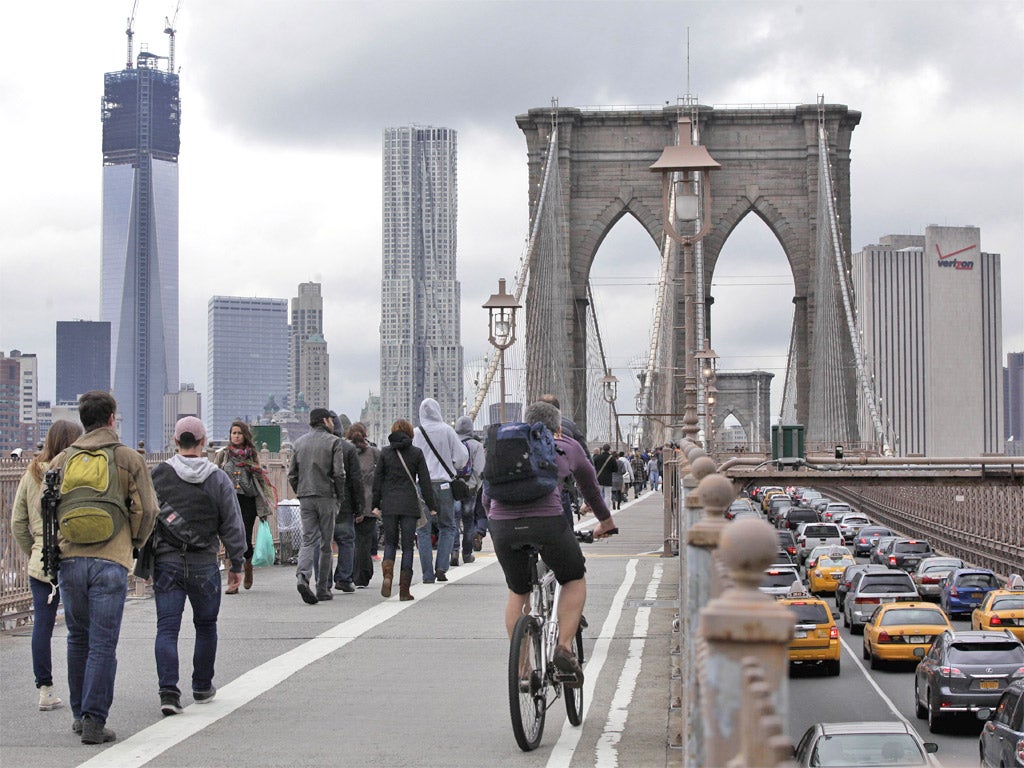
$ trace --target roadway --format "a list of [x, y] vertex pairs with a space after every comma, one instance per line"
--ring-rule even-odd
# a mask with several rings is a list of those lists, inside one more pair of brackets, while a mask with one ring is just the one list
[[[475, 563], [451, 569], [448, 584], [424, 585], [413, 583], [414, 602], [381, 599], [378, 573], [369, 588], [313, 606], [304, 605], [296, 591], [293, 566], [257, 568], [254, 589], [222, 600], [215, 701], [198, 706], [183, 694], [184, 714], [165, 718], [160, 714], [153, 651], [155, 612], [152, 598], [130, 598], [123, 618], [114, 702], [108, 723], [119, 739], [111, 745], [86, 746], [72, 733], [70, 708], [38, 712], [31, 671], [30, 628], [0, 634], [0, 764], [43, 767], [220, 766], [433, 766], [453, 768], [513, 762], [519, 766], [663, 766], [679, 757], [667, 749], [671, 623], [676, 610], [678, 559], [661, 559], [663, 498], [651, 493], [615, 512], [621, 535], [584, 547], [588, 560], [586, 712], [582, 728], [568, 726], [561, 700], [550, 711], [541, 747], [528, 755], [519, 751], [511, 732], [507, 694], [508, 641], [502, 624], [506, 591], [501, 572], [487, 544]], [[67, 701], [64, 625], [59, 622], [52, 641], [56, 692]], [[190, 615], [186, 608], [180, 645], [182, 688], [188, 692], [192, 638]]]
[[[933, 734], [928, 731], [927, 721], [916, 719], [913, 698], [915, 664], [911, 663], [884, 665], [882, 669], [872, 671], [862, 657], [862, 635], [852, 635], [849, 629], [843, 628], [841, 614], [838, 622], [842, 646], [841, 671], [839, 677], [828, 677], [812, 667], [792, 669], [789, 681], [789, 735], [795, 744], [808, 727], [817, 722], [833, 722], [902, 719], [911, 725], [924, 740], [938, 743], [939, 750], [935, 757], [943, 768], [958, 768], [978, 765], [978, 738], [983, 724], [969, 717], [951, 725], [946, 733]], [[970, 629], [970, 619], [952, 620], [955, 629]], [[835, 608], [833, 597], [824, 597], [830, 607]], [[867, 558], [858, 558], [858, 562], [866, 562]]]

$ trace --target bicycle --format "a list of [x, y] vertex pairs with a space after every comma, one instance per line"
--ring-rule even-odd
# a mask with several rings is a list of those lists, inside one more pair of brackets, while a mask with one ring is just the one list
[[[536, 549], [530, 546], [526, 550], [530, 558], [532, 577], [531, 611], [518, 619], [512, 633], [509, 658], [509, 703], [514, 736], [522, 751], [531, 751], [539, 745], [543, 733], [547, 710], [564, 694], [568, 720], [574, 727], [581, 724], [583, 712], [583, 687], [574, 674], [562, 672], [555, 666], [554, 657], [558, 636], [557, 610], [561, 589], [552, 572], [543, 564]], [[581, 668], [585, 664], [582, 629], [587, 625], [582, 616], [571, 646]], [[583, 543], [590, 543], [594, 540], [592, 531], [575, 531], [576, 539]]]

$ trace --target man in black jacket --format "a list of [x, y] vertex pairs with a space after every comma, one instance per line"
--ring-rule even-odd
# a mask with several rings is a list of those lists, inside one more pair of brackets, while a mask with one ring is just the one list
[[338, 558], [334, 574], [334, 588], [344, 593], [351, 593], [355, 591], [353, 583], [353, 569], [355, 545], [355, 525], [363, 521], [365, 512], [365, 494], [358, 450], [353, 443], [344, 438], [340, 419], [334, 411], [329, 411], [333, 424], [332, 433], [341, 440], [345, 475], [346, 492], [340, 503], [333, 534], [333, 539], [337, 546]]

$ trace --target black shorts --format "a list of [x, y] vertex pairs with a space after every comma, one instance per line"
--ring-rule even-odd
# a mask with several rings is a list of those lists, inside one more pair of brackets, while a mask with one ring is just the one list
[[517, 595], [530, 594], [532, 587], [532, 577], [529, 554], [524, 550], [531, 546], [538, 551], [543, 562], [554, 572], [556, 580], [561, 584], [583, 578], [586, 572], [585, 559], [571, 527], [564, 515], [547, 517], [534, 517], [511, 520], [489, 520], [488, 525], [496, 555], [504, 572], [508, 588]]

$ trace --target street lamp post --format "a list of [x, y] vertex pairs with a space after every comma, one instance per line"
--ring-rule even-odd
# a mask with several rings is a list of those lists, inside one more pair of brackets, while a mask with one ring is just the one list
[[[695, 327], [696, 298], [694, 276], [693, 246], [705, 236], [710, 228], [710, 172], [721, 167], [710, 155], [704, 146], [692, 144], [691, 121], [680, 114], [678, 126], [677, 145], [666, 147], [657, 161], [649, 169], [662, 175], [663, 228], [666, 235], [683, 247], [684, 294], [685, 370], [684, 388], [685, 400], [683, 430], [685, 437], [694, 442], [699, 431], [697, 412], [697, 385], [694, 367], [696, 346]], [[692, 234], [680, 234], [675, 227], [674, 217], [689, 223], [689, 228], [697, 230]], [[670, 210], [673, 197], [676, 202], [675, 211]]]
[[508, 294], [506, 290], [506, 280], [502, 277], [498, 282], [498, 293], [492, 295], [483, 306], [489, 312], [489, 342], [498, 350], [500, 370], [500, 413], [499, 418], [502, 424], [506, 419], [506, 397], [505, 364], [504, 353], [515, 341], [515, 328], [516, 312], [520, 307], [514, 295]]
[[700, 375], [704, 386], [705, 400], [705, 447], [710, 454], [715, 431], [715, 407], [718, 391], [716, 387], [717, 375], [717, 364], [718, 356], [710, 345], [709, 340], [705, 337], [701, 350], [693, 355], [699, 366]]
[[[602, 385], [602, 395], [609, 408], [609, 442], [613, 442], [615, 435], [615, 430], [613, 429], [614, 403], [617, 397], [617, 389], [618, 379], [613, 375], [609, 369], [604, 377], [599, 381]], [[616, 451], [618, 448], [618, 444], [615, 440]]]

